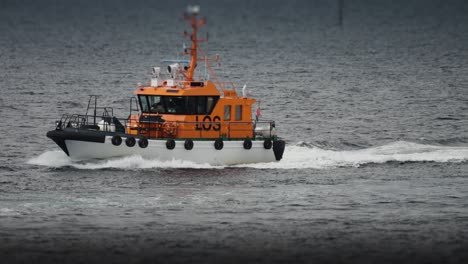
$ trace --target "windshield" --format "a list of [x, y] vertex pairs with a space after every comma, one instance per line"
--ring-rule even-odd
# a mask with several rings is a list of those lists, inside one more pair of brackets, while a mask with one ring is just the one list
[[173, 114], [194, 115], [198, 114], [202, 115], [206, 115], [211, 113], [219, 98], [219, 96], [155, 96], [139, 95], [139, 99], [141, 106], [142, 112], [150, 113], [169, 114]]

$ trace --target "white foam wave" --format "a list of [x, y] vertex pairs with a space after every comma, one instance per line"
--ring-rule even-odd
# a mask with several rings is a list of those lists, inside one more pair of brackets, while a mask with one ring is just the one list
[[358, 167], [364, 164], [375, 163], [385, 163], [394, 161], [401, 162], [460, 162], [468, 160], [468, 147], [433, 146], [401, 141], [390, 143], [391, 144], [366, 149], [342, 151], [336, 150], [326, 150], [315, 147], [287, 146], [286, 150], [281, 161], [276, 163], [263, 163], [247, 165], [248, 167], [259, 168], [293, 169], [310, 168], [322, 169], [322, 168], [345, 167]]
[[71, 159], [63, 152], [61, 151], [48, 151], [36, 157], [30, 159], [27, 163], [29, 164], [45, 166], [57, 168], [71, 165], [72, 163]]
[[105, 160], [82, 162], [74, 161], [61, 151], [48, 151], [34, 158], [33, 158], [28, 161], [29, 164], [38, 165], [56, 168], [65, 167], [72, 167], [78, 169], [87, 169], [91, 170], [112, 168], [115, 169], [140, 169], [163, 168], [190, 168], [203, 169], [207, 168], [211, 169], [220, 168], [224, 168], [219, 166], [214, 166], [207, 164], [200, 164], [189, 161], [179, 160], [164, 161], [156, 160], [149, 160], [137, 155]]
[[16, 216], [21, 214], [17, 211], [9, 208], [0, 208], [0, 216]]
[[[381, 146], [358, 150], [349, 150], [345, 151], [335, 150], [327, 150], [316, 147], [294, 146], [288, 145], [281, 161], [279, 162], [248, 164], [237, 165], [234, 167], [245, 167], [263, 169], [304, 169], [309, 168], [322, 169], [338, 167], [358, 167], [364, 164], [375, 163], [384, 163], [393, 161], [402, 162], [459, 162], [468, 161], [468, 147], [435, 146], [399, 141], [393, 143]], [[140, 156], [132, 156], [106, 160], [84, 162], [77, 162], [73, 161], [61, 151], [49, 151], [27, 161], [31, 164], [58, 168], [68, 166], [80, 169], [104, 169], [108, 168], [123, 169], [179, 168], [217, 169], [224, 168], [223, 166], [214, 166], [207, 164], [199, 164], [188, 161], [177, 160], [167, 161], [151, 160], [145, 159]]]

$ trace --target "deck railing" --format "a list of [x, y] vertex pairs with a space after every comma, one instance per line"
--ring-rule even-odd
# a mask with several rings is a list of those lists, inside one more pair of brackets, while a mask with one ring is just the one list
[[[235, 135], [252, 135], [252, 138], [274, 138], [276, 135], [274, 121], [256, 121], [246, 122], [224, 121], [197, 122], [175, 121], [145, 121], [134, 118], [121, 119], [108, 115], [105, 110], [102, 115], [83, 115], [75, 114], [71, 115], [65, 114], [56, 123], [56, 130], [61, 130], [68, 128], [82, 129], [120, 133], [124, 134], [129, 131], [137, 136], [144, 136], [150, 138], [171, 138], [180, 137], [179, 135], [191, 134], [193, 136], [195, 132], [198, 138], [211, 138], [215, 137], [227, 139], [240, 138]], [[135, 127], [129, 124], [137, 124]]]

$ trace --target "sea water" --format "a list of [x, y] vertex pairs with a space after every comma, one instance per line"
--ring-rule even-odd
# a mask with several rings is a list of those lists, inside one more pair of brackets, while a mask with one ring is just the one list
[[[343, 21], [339, 22], [339, 1], [200, 1], [201, 12], [208, 22], [199, 36], [209, 32], [209, 42], [202, 46], [208, 55], [221, 54], [221, 61], [214, 66], [219, 78], [233, 82], [240, 92], [245, 83], [251, 95], [257, 98], [264, 120], [275, 120], [278, 134], [288, 143], [281, 162], [219, 166], [176, 160], [164, 162], [133, 156], [104, 160], [72, 161], [45, 134], [64, 113], [84, 113], [89, 94], [100, 94], [99, 105], [113, 107], [117, 117], [128, 116], [130, 98], [138, 83], [149, 83], [152, 67], [161, 65], [162, 59], [182, 59], [183, 31], [189, 29], [180, 18], [188, 1], [0, 1], [0, 130], [2, 135], [0, 156], [0, 259], [6, 263], [41, 262], [111, 262], [118, 263], [141, 262], [261, 262], [265, 263], [342, 262], [394, 263], [401, 262], [464, 263], [468, 261], [468, 69], [468, 8], [466, 1], [343, 1]], [[200, 75], [204, 75], [203, 63], [199, 63]]]

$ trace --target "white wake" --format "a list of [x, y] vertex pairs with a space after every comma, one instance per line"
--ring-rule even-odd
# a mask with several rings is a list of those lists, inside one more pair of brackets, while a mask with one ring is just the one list
[[214, 166], [207, 164], [200, 164], [189, 161], [180, 160], [162, 161], [158, 160], [146, 159], [138, 155], [136, 155], [118, 158], [102, 160], [84, 161], [74, 161], [61, 151], [48, 151], [34, 158], [33, 158], [28, 161], [29, 164], [38, 165], [56, 168], [65, 167], [71, 167], [79, 169], [105, 169], [109, 168], [118, 169], [140, 169], [163, 168], [190, 168], [203, 169], [207, 168], [211, 169], [216, 168], [222, 168], [224, 167]]
[[259, 168], [293, 169], [310, 168], [322, 169], [323, 168], [346, 167], [358, 167], [365, 164], [374, 163], [385, 163], [394, 161], [399, 162], [462, 162], [468, 160], [468, 147], [455, 147], [426, 145], [401, 141], [396, 142], [381, 146], [357, 150], [347, 150], [343, 151], [335, 150], [327, 150], [315, 147], [287, 146], [282, 160], [277, 163], [263, 163], [248, 165], [248, 167]]
[[[358, 167], [362, 165], [371, 163], [402, 162], [459, 162], [468, 161], [468, 147], [436, 146], [399, 141], [385, 145], [357, 150], [328, 150], [315, 147], [311, 147], [295, 145], [287, 145], [282, 161], [277, 162], [236, 165], [232, 167], [245, 167], [263, 169], [305, 169], [309, 168], [320, 169], [343, 167]], [[140, 156], [132, 156], [113, 159], [82, 162], [73, 161], [61, 151], [48, 151], [28, 161], [29, 164], [58, 168], [63, 167], [71, 167], [79, 169], [104, 169], [108, 168], [123, 169], [179, 168], [218, 169], [228, 166], [214, 166], [207, 164], [198, 164], [193, 162], [180, 160], [164, 161], [145, 159]]]

